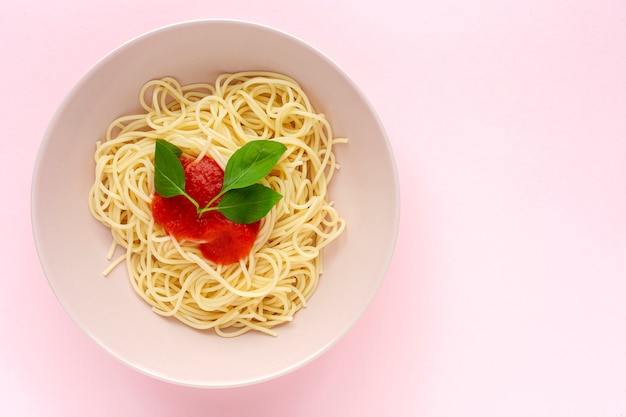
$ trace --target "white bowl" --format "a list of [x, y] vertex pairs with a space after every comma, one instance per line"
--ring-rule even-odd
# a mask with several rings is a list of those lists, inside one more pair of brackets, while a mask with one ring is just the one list
[[[199, 20], [172, 25], [148, 33], [130, 41], [108, 55], [86, 74], [65, 99], [52, 121], [42, 142], [34, 171], [32, 194], [32, 218], [34, 235], [41, 263], [52, 289], [67, 312], [80, 328], [105, 350], [130, 367], [159, 379], [182, 385], [201, 387], [233, 387], [264, 381], [290, 372], [317, 357], [338, 341], [356, 322], [371, 302], [384, 278], [394, 250], [399, 219], [399, 189], [393, 156], [383, 128], [372, 107], [347, 75], [319, 51], [287, 34], [261, 25], [232, 20]], [[177, 321], [158, 316], [131, 288], [125, 267], [118, 268], [107, 278], [101, 273], [110, 262], [105, 258], [111, 242], [109, 230], [91, 216], [87, 203], [88, 191], [93, 181], [95, 141], [101, 139], [109, 123], [118, 116], [138, 111], [138, 91], [145, 82], [156, 77], [174, 76], [184, 83], [213, 82], [218, 74], [244, 70], [269, 70], [292, 76], [302, 85], [318, 111], [326, 114], [337, 136], [348, 136], [349, 144], [336, 147], [336, 154], [342, 168], [333, 179], [330, 196], [348, 226], [342, 236], [324, 250], [325, 268], [318, 287], [306, 308], [297, 313], [293, 322], [277, 328], [278, 337], [250, 333], [231, 339], [220, 338], [213, 333], [193, 330]]]

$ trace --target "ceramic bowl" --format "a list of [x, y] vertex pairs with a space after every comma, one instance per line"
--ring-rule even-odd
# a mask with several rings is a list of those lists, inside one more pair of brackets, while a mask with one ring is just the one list
[[[293, 371], [325, 352], [346, 334], [362, 315], [374, 297], [386, 274], [394, 250], [399, 220], [399, 188], [392, 151], [383, 127], [372, 106], [348, 76], [321, 52], [289, 34], [261, 25], [233, 20], [201, 20], [180, 23], [154, 30], [124, 44], [99, 61], [69, 93], [51, 122], [40, 147], [33, 178], [32, 199], [32, 220], [35, 240], [42, 266], [51, 287], [67, 313], [92, 340], [124, 364], [161, 380], [188, 386], [217, 388], [240, 386], [264, 381]], [[250, 333], [234, 338], [220, 338], [212, 332], [196, 331], [175, 320], [161, 317], [133, 292], [124, 267], [118, 268], [106, 278], [101, 274], [110, 262], [105, 258], [111, 243], [110, 231], [91, 216], [87, 203], [89, 189], [93, 181], [95, 142], [101, 139], [109, 123], [118, 116], [139, 111], [138, 91], [145, 82], [156, 77], [174, 76], [184, 83], [214, 81], [218, 74], [246, 70], [268, 70], [289, 75], [299, 82], [318, 111], [326, 114], [337, 136], [349, 137], [349, 143], [335, 148], [341, 168], [333, 179], [330, 196], [348, 225], [343, 235], [324, 250], [324, 274], [307, 307], [297, 313], [293, 322], [276, 328], [278, 337]]]

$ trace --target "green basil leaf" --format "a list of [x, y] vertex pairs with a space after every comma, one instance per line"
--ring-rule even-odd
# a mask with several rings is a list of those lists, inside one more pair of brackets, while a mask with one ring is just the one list
[[182, 154], [182, 150], [170, 142], [163, 139], [156, 139], [157, 143], [161, 146], [165, 147], [177, 156], [179, 156]]
[[154, 183], [156, 192], [163, 197], [167, 198], [185, 194], [185, 176], [183, 167], [178, 157], [183, 152], [170, 143], [162, 139], [157, 139], [155, 145], [155, 155], [154, 159], [155, 173]]
[[268, 140], [255, 140], [247, 143], [236, 151], [231, 156], [228, 161], [225, 169], [224, 176], [223, 191], [247, 187], [258, 182], [266, 176], [273, 168], [286, 150], [286, 146], [279, 142]]
[[258, 183], [256, 183], [243, 188], [233, 189], [224, 194], [217, 207], [220, 212], [227, 218], [235, 223], [244, 224], [252, 223], [263, 218], [282, 197], [282, 195], [270, 188]]

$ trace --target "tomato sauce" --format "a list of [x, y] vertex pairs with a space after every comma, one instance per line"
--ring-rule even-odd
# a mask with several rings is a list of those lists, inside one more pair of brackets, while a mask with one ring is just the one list
[[[208, 211], [199, 216], [194, 205], [184, 196], [165, 198], [155, 193], [152, 202], [152, 212], [155, 222], [163, 227], [166, 232], [178, 240], [188, 240], [201, 243], [200, 250], [205, 258], [216, 263], [225, 265], [237, 262], [249, 254], [258, 233], [260, 221], [249, 224], [238, 224], [229, 220], [217, 210]], [[181, 155], [180, 159], [183, 165], [186, 181], [185, 190], [201, 207], [205, 207], [211, 199], [221, 191], [223, 182], [224, 172], [216, 162], [209, 157], [205, 157], [198, 161]]]

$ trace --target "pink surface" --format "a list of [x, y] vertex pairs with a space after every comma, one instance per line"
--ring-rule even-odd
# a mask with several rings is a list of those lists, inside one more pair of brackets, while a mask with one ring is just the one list
[[[3, 128], [0, 161], [3, 194], [2, 299], [0, 306], [0, 415], [59, 416], [279, 416], [626, 416], [626, 198], [624, 193], [626, 144], [626, 3], [619, 1], [386, 1], [267, 1], [197, 2], [92, 0], [56, 2], [9, 0], [0, 16]], [[179, 21], [210, 17], [246, 19], [285, 30], [322, 50], [351, 75], [373, 103], [387, 129], [396, 156], [402, 190], [402, 220], [396, 255], [379, 294], [358, 325], [337, 345], [319, 359], [287, 376], [250, 387], [212, 391], [173, 386], [147, 377], [120, 364], [83, 335], [60, 307], [39, 266], [30, 228], [30, 179], [39, 142], [58, 104], [85, 71], [117, 45], [150, 29]]]

